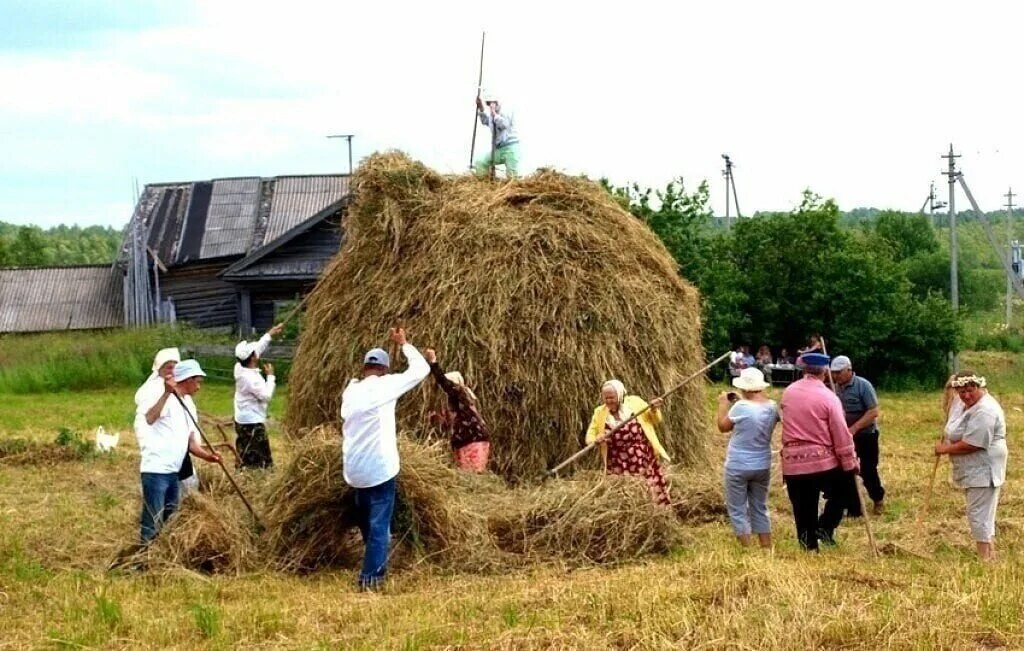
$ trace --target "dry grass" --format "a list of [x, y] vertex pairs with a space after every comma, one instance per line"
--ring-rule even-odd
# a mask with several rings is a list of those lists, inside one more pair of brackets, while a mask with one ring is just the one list
[[[1020, 384], [1021, 357], [997, 376], [983, 355], [963, 361], [987, 373], [1009, 416], [1010, 477], [998, 512], [1000, 562], [988, 567], [974, 560], [960, 494], [947, 486], [948, 466], [944, 461], [930, 516], [916, 521], [932, 462], [928, 452], [938, 430], [938, 392], [883, 394], [883, 478], [890, 492], [889, 513], [873, 522], [879, 541], [911, 552], [871, 559], [862, 526], [855, 522], [840, 527], [840, 547], [812, 558], [796, 549], [789, 505], [777, 476], [770, 493], [776, 543], [774, 552], [738, 549], [722, 516], [702, 524], [684, 526], [688, 543], [670, 554], [607, 566], [552, 563], [482, 574], [431, 563], [413, 563], [393, 575], [385, 595], [359, 594], [351, 570], [329, 570], [303, 576], [268, 570], [207, 576], [194, 572], [106, 573], [112, 553], [138, 532], [138, 459], [128, 444], [118, 455], [59, 465], [59, 472], [30, 466], [4, 467], [0, 476], [0, 646], [87, 648], [348, 648], [371, 649], [482, 648], [746, 648], [769, 649], [840, 648], [930, 648], [983, 649], [1024, 647], [1024, 591], [1024, 498], [1018, 436], [1024, 426], [1024, 388]], [[713, 504], [693, 497], [714, 493], [725, 438], [708, 432], [713, 460], [694, 475], [686, 471], [671, 473], [674, 500], [692, 499], [707, 518], [713, 518]], [[487, 492], [507, 490], [492, 477], [460, 477], [459, 482], [484, 500]], [[106, 409], [105, 403], [86, 395], [68, 395], [68, 410]], [[7, 426], [22, 416], [0, 411], [0, 430], [7, 436], [36, 437], [36, 433]], [[284, 464], [285, 452], [273, 438], [274, 450]], [[702, 408], [710, 425], [710, 401]], [[240, 506], [225, 496], [224, 506]], [[38, 440], [53, 440], [48, 430]]]
[[[500, 185], [468, 177], [444, 177], [396, 152], [366, 158], [353, 179], [357, 199], [345, 220], [346, 242], [309, 298], [304, 334], [293, 368], [288, 427], [296, 432], [336, 418], [344, 378], [354, 376], [366, 348], [383, 345], [388, 326], [406, 324], [415, 345], [435, 348], [446, 368], [462, 370], [475, 391], [492, 430], [493, 470], [507, 478], [533, 478], [577, 450], [603, 381], [618, 376], [632, 392], [650, 398], [703, 365], [698, 292], [677, 275], [674, 261], [658, 238], [593, 182], [548, 171]], [[701, 386], [693, 382], [676, 396], [661, 433], [668, 448], [675, 450], [679, 461], [693, 462], [704, 457]], [[427, 382], [419, 395], [408, 397], [399, 404], [400, 426], [409, 431], [420, 431], [427, 412], [440, 404], [440, 396], [429, 391]]]

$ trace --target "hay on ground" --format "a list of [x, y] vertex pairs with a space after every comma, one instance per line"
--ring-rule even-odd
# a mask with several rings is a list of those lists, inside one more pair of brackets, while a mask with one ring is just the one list
[[237, 573], [255, 569], [263, 562], [253, 521], [247, 510], [239, 503], [232, 502], [226, 496], [192, 492], [183, 500], [178, 511], [141, 556], [146, 566], [153, 569], [170, 566], [179, 566], [207, 573]]
[[[488, 572], [553, 561], [573, 566], [624, 562], [654, 554], [665, 554], [688, 543], [684, 525], [720, 519], [725, 510], [720, 486], [713, 474], [669, 468], [673, 509], [654, 505], [647, 484], [640, 478], [607, 476], [592, 470], [569, 480], [555, 480], [531, 487], [511, 488], [498, 476], [461, 473], [450, 467], [446, 449], [400, 437], [401, 468], [394, 523], [392, 569], [421, 561], [463, 572]], [[236, 477], [267, 527], [258, 539], [249, 514], [217, 468], [199, 465], [202, 490], [186, 499], [177, 514], [150, 547], [134, 559], [153, 569], [178, 566], [209, 573], [240, 572], [268, 566], [291, 572], [307, 572], [330, 567], [358, 568], [364, 554], [354, 515], [354, 492], [343, 481], [339, 431], [335, 426], [319, 426], [291, 448], [288, 460], [271, 473], [238, 473]]]
[[[293, 451], [293, 457], [273, 481], [266, 495], [267, 547], [276, 565], [288, 571], [306, 571], [333, 566], [356, 567], [362, 559], [362, 549], [354, 515], [354, 491], [343, 481], [340, 434], [334, 425], [315, 428]], [[437, 446], [420, 445], [400, 436], [401, 473], [398, 479], [393, 534], [397, 548], [429, 556], [439, 562], [463, 553], [465, 549], [486, 540], [480, 534], [486, 529], [482, 518], [466, 509], [462, 501], [457, 472], [445, 463]]]
[[573, 563], [607, 563], [625, 561], [652, 554], [661, 554], [683, 545], [686, 539], [682, 526], [671, 509], [653, 504], [647, 484], [642, 479], [631, 477], [603, 476], [596, 473], [585, 473], [576, 479], [555, 481], [533, 488], [510, 491], [502, 500], [490, 506], [489, 527], [499, 549], [537, 561], [554, 558]]
[[[369, 156], [354, 176], [355, 201], [344, 220], [345, 245], [325, 271], [309, 299], [303, 336], [294, 362], [287, 425], [294, 434], [337, 418], [342, 382], [356, 374], [364, 350], [384, 344], [388, 327], [402, 322], [419, 348], [434, 347], [446, 369], [460, 369], [474, 388], [492, 432], [492, 468], [506, 478], [531, 478], [578, 450], [603, 381], [614, 376], [624, 381], [631, 392], [650, 398], [703, 365], [698, 292], [677, 274], [677, 266], [656, 235], [596, 183], [550, 171], [499, 184], [466, 176], [444, 177], [397, 152]], [[668, 402], [660, 437], [678, 462], [692, 462], [705, 456], [705, 425], [701, 383], [693, 382]], [[427, 414], [443, 402], [428, 380], [421, 391], [399, 402], [399, 423], [405, 430], [419, 431]]]

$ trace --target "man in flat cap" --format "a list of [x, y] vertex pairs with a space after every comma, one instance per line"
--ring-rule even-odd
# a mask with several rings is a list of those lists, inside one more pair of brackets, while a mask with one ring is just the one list
[[[883, 512], [885, 491], [878, 472], [880, 452], [877, 422], [880, 412], [877, 395], [873, 386], [869, 381], [854, 372], [851, 360], [846, 356], [837, 356], [831, 362], [831, 369], [836, 386], [836, 391], [843, 405], [846, 422], [854, 441], [857, 456], [860, 463], [860, 473], [866, 490], [873, 503], [873, 513], [880, 516]], [[860, 500], [853, 500], [848, 509], [848, 514], [855, 517], [860, 515]]]

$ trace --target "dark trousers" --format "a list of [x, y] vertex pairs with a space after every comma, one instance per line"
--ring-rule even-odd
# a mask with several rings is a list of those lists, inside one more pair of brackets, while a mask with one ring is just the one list
[[871, 500], [875, 502], [883, 501], [885, 493], [878, 471], [878, 467], [880, 455], [879, 440], [879, 431], [875, 429], [871, 431], [860, 431], [854, 437], [855, 450], [860, 462], [860, 474], [863, 480], [864, 486]]
[[248, 424], [242, 424], [235, 422], [236, 445], [241, 461], [242, 468], [268, 468], [273, 465], [269, 441], [264, 423]]
[[374, 487], [355, 489], [355, 503], [360, 531], [365, 545], [364, 561], [359, 577], [360, 587], [376, 588], [383, 580], [386, 575], [391, 539], [390, 526], [393, 513], [396, 493], [396, 478], [391, 479]]
[[[798, 538], [801, 545], [805, 550], [814, 551], [818, 549], [819, 529], [829, 537], [842, 520], [844, 509], [849, 502], [848, 479], [850, 475], [839, 468], [827, 471], [803, 475], [792, 475], [784, 477], [788, 493], [793, 509]], [[820, 497], [824, 495], [825, 499], [824, 509], [819, 516], [818, 510]]]
[[141, 517], [141, 542], [146, 543], [154, 538], [162, 525], [177, 508], [179, 500], [179, 482], [178, 473], [152, 473], [142, 472], [141, 477], [143, 496], [143, 505]]

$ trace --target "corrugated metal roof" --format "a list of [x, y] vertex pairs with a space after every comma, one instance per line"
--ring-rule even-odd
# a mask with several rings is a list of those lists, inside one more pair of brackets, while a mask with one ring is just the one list
[[[348, 194], [350, 178], [346, 175], [308, 175], [310, 176], [248, 177], [184, 183], [159, 183], [146, 186], [135, 208], [133, 219], [141, 219], [146, 226], [147, 243], [167, 267], [227, 256], [243, 256], [274, 240]], [[119, 262], [126, 263], [127, 251], [123, 244]]]
[[122, 274], [107, 265], [97, 266], [61, 267], [22, 269], [0, 269], [0, 332], [30, 332], [118, 327], [123, 324]]
[[345, 176], [287, 177], [279, 177], [275, 184], [267, 231], [260, 245], [268, 243], [348, 194], [349, 178]]
[[248, 251], [257, 215], [260, 190], [260, 178], [227, 179], [214, 181], [200, 254], [201, 259], [243, 254]]

